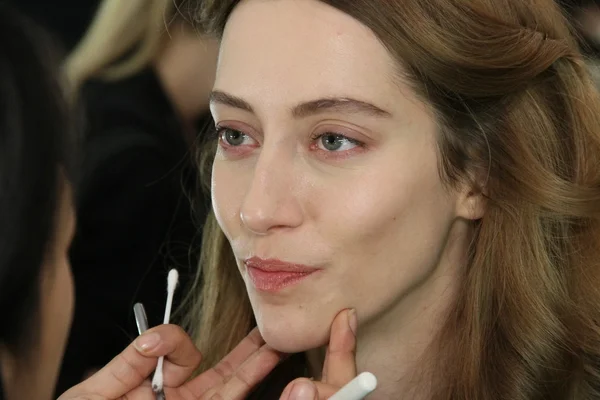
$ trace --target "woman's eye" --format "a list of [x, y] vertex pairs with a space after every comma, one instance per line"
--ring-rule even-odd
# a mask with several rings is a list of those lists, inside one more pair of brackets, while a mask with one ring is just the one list
[[236, 146], [240, 146], [244, 144], [247, 140], [251, 140], [249, 136], [237, 130], [229, 128], [221, 128], [219, 131], [219, 136], [222, 141], [227, 145], [235, 147]]
[[326, 151], [335, 152], [349, 150], [359, 145], [358, 142], [345, 136], [339, 134], [331, 133], [321, 134], [317, 139], [318, 143], [317, 144], [318, 148]]

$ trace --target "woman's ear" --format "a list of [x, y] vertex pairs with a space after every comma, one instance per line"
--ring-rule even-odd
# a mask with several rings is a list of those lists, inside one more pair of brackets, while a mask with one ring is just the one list
[[487, 203], [487, 199], [482, 191], [469, 190], [461, 193], [457, 205], [457, 216], [470, 220], [477, 220], [482, 218], [485, 213]]
[[456, 216], [469, 220], [477, 220], [483, 217], [487, 208], [487, 197], [485, 193], [485, 180], [476, 178], [474, 179], [470, 179], [461, 184], [459, 188]]

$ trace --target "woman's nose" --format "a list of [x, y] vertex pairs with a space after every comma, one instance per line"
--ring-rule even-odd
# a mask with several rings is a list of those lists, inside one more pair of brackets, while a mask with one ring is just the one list
[[292, 228], [299, 226], [303, 220], [302, 208], [298, 198], [295, 193], [296, 172], [292, 160], [287, 160], [281, 155], [276, 154], [270, 155], [263, 151], [256, 164], [253, 177], [243, 202], [240, 212], [240, 218], [244, 227], [254, 234], [265, 235], [274, 230]]

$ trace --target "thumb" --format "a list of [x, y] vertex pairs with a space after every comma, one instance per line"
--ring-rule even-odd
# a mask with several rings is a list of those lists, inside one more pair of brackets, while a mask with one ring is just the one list
[[311, 380], [303, 378], [295, 380], [286, 388], [281, 397], [280, 400], [319, 400], [318, 391], [316, 385]]
[[138, 338], [103, 368], [87, 380], [72, 388], [62, 395], [58, 400], [76, 399], [81, 397], [88, 399], [118, 399], [140, 386], [152, 373], [156, 367], [159, 356], [166, 356], [164, 367], [165, 383], [171, 386], [178, 386], [188, 379], [201, 360], [200, 354], [187, 334], [179, 327], [175, 325], [161, 325], [146, 332]]

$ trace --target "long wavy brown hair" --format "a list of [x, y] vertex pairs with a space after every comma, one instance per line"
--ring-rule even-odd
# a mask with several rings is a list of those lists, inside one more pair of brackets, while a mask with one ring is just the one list
[[[438, 142], [440, 172], [449, 186], [477, 177], [486, 177], [479, 189], [488, 197], [486, 216], [476, 222], [468, 266], [463, 270], [462, 287], [430, 353], [432, 399], [530, 399], [600, 399], [600, 105], [598, 92], [591, 80], [565, 18], [554, 0], [321, 0], [368, 26], [402, 67], [415, 92], [432, 108], [440, 126]], [[231, 349], [254, 325], [251, 308], [228, 243], [212, 215], [206, 227], [201, 272], [188, 322], [209, 367]], [[197, 17], [203, 27], [219, 36], [238, 0], [203, 0]], [[208, 156], [204, 168], [211, 167]]]

